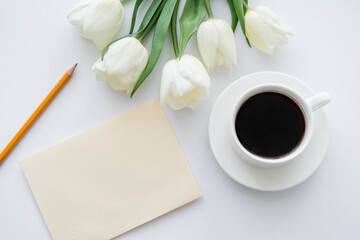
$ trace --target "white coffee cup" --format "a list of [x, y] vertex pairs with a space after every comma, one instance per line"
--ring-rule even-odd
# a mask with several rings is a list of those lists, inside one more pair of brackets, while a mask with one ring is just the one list
[[[313, 116], [313, 112], [330, 102], [331, 99], [328, 93], [322, 92], [307, 99], [300, 95], [296, 90], [280, 84], [270, 83], [258, 85], [244, 92], [237, 100], [233, 108], [231, 122], [230, 120], [231, 140], [233, 148], [241, 159], [255, 166], [267, 168], [278, 166], [289, 162], [302, 153], [309, 143], [314, 129]], [[302, 111], [305, 121], [305, 129], [303, 137], [301, 141], [295, 149], [286, 155], [274, 158], [263, 157], [250, 152], [242, 145], [237, 136], [235, 126], [236, 117], [239, 110], [243, 103], [253, 96], [265, 92], [270, 92], [279, 93], [288, 97], [298, 104], [299, 107]]]

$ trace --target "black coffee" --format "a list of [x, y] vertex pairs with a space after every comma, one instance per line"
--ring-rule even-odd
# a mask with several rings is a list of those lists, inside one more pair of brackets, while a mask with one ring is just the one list
[[273, 158], [281, 157], [292, 152], [299, 144], [302, 140], [305, 130], [305, 121], [303, 113], [297, 103], [287, 96], [273, 92], [265, 92], [253, 96], [244, 102], [238, 111], [235, 122], [235, 127], [237, 136], [242, 145], [250, 152], [262, 157]]

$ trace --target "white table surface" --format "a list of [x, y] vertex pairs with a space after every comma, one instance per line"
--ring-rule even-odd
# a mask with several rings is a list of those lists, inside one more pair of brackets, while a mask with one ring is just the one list
[[[211, 73], [212, 83], [209, 100], [202, 103], [197, 110], [172, 111], [169, 107], [165, 110], [201, 189], [204, 197], [192, 203], [125, 234], [116, 239], [148, 239], [165, 240], [204, 239], [208, 240], [227, 239], [269, 239], [360, 239], [360, 158], [358, 153], [360, 146], [360, 113], [359, 102], [360, 80], [358, 76], [360, 48], [360, 26], [360, 1], [310, 0], [300, 1], [250, 0], [250, 7], [263, 3], [272, 8], [288, 22], [296, 34], [287, 46], [280, 48], [276, 56], [269, 56], [247, 47], [239, 28], [236, 32], [238, 66], [231, 72], [218, 67]], [[14, 135], [68, 68], [79, 61], [75, 75], [0, 167], [0, 240], [46, 240], [51, 238], [18, 162], [29, 155], [159, 96], [160, 78], [163, 64], [173, 56], [171, 41], [169, 35], [157, 67], [131, 100], [125, 93], [113, 92], [106, 82], [97, 82], [90, 69], [100, 53], [91, 42], [80, 37], [75, 28], [66, 21], [67, 11], [78, 1], [73, 0], [53, 1], [1, 1], [0, 6], [0, 149], [4, 148]], [[208, 120], [212, 106], [223, 89], [238, 78], [250, 73], [266, 70], [280, 71], [293, 75], [307, 83], [316, 91], [327, 90], [334, 100], [326, 108], [331, 134], [328, 151], [321, 166], [311, 178], [295, 188], [279, 192], [261, 192], [249, 189], [230, 179], [218, 165], [209, 146], [208, 135]], [[231, 20], [225, 1], [212, 1], [215, 16]], [[127, 33], [130, 22], [133, 1], [125, 6], [127, 17], [120, 34]], [[185, 51], [199, 57], [195, 39], [193, 37]], [[150, 47], [150, 36], [145, 40], [146, 46]], [[140, 9], [140, 16], [144, 14], [145, 7]]]

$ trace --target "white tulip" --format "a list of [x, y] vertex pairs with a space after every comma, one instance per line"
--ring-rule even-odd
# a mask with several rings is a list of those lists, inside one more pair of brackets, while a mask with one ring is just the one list
[[127, 90], [127, 93], [130, 93], [146, 66], [149, 58], [148, 53], [146, 49], [136, 38], [130, 37], [126, 37], [112, 44], [109, 48], [103, 59], [103, 61], [100, 59], [93, 65], [92, 70], [96, 75], [97, 80], [102, 81], [107, 80], [110, 86], [116, 91]]
[[197, 36], [198, 47], [203, 61], [205, 65], [209, 72], [211, 72], [215, 65], [221, 66], [222, 65], [230, 70], [233, 62], [236, 66], [237, 62], [236, 47], [234, 34], [229, 24], [225, 20], [212, 18], [206, 21], [201, 24], [198, 29]]
[[87, 39], [89, 39], [93, 41], [99, 50], [102, 50], [106, 45], [112, 41], [119, 31], [123, 23], [124, 19], [124, 9], [120, 1], [121, 0], [85, 0], [76, 6], [70, 11], [68, 15], [68, 19], [70, 23], [77, 26], [79, 31], [80, 35]]
[[160, 96], [160, 101], [162, 108], [167, 104], [176, 111], [187, 107], [195, 110], [201, 100], [207, 99], [209, 94], [210, 80], [208, 73], [200, 61], [194, 57], [189, 55], [185, 55], [178, 59], [174, 59], [167, 62], [164, 67], [162, 73]]
[[287, 23], [269, 8], [264, 6], [258, 6], [253, 9], [248, 10], [245, 16], [245, 27], [247, 36], [250, 42], [257, 48], [262, 51], [271, 55], [275, 54], [277, 46], [283, 45], [288, 43], [287, 35], [293, 35], [291, 28], [289, 27]]

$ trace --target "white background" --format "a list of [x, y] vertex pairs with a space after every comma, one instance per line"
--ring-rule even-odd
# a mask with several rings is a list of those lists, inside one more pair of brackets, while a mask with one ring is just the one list
[[[269, 56], [247, 47], [239, 27], [236, 31], [238, 64], [231, 72], [218, 67], [211, 73], [212, 83], [210, 99], [202, 103], [196, 111], [189, 110], [175, 111], [165, 109], [203, 194], [201, 199], [125, 234], [116, 239], [173, 239], [204, 239], [208, 240], [227, 239], [294, 239], [360, 239], [360, 159], [359, 155], [360, 119], [359, 97], [360, 85], [359, 73], [360, 39], [360, 1], [310, 0], [296, 1], [250, 0], [250, 6], [265, 4], [270, 7], [287, 21], [295, 33], [287, 46], [280, 48], [276, 56]], [[80, 37], [75, 28], [66, 21], [67, 11], [78, 1], [72, 0], [50, 1], [40, 0], [0, 1], [0, 148], [3, 149], [68, 68], [79, 61], [78, 68], [74, 76], [6, 160], [0, 167], [0, 240], [44, 240], [51, 239], [38, 208], [18, 162], [25, 157], [159, 96], [161, 70], [165, 62], [173, 57], [171, 40], [168, 35], [159, 63], [131, 101], [125, 93], [113, 92], [106, 82], [96, 82], [94, 75], [89, 69], [101, 54], [91, 42]], [[212, 106], [223, 89], [238, 78], [250, 73], [266, 70], [273, 70], [291, 74], [307, 83], [316, 91], [327, 90], [334, 100], [326, 107], [331, 133], [328, 151], [321, 166], [311, 178], [295, 188], [279, 192], [261, 192], [249, 189], [230, 179], [218, 165], [210, 149], [207, 132], [209, 116]], [[212, 1], [215, 16], [230, 21], [230, 14], [225, 1]], [[125, 34], [129, 27], [133, 0], [125, 8], [127, 16], [120, 34]], [[192, 38], [185, 52], [198, 56], [196, 38]], [[151, 37], [147, 37], [144, 42], [149, 49], [151, 42]], [[144, 14], [146, 3], [140, 10], [140, 17]]]

